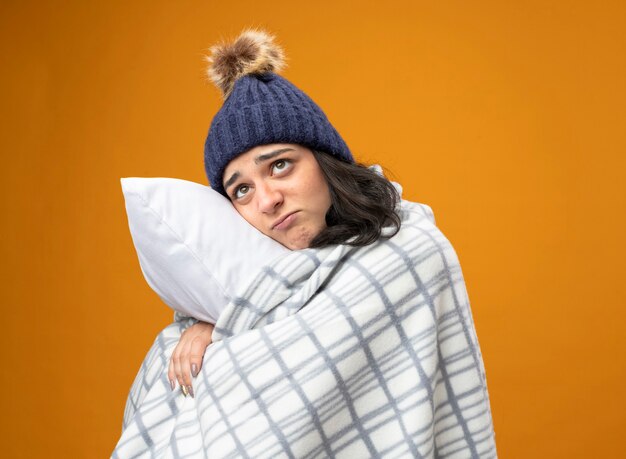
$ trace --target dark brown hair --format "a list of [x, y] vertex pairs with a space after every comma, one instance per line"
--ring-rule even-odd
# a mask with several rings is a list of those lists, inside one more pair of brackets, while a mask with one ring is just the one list
[[[380, 238], [390, 238], [400, 230], [401, 219], [395, 208], [401, 199], [392, 183], [375, 171], [360, 163], [349, 163], [324, 152], [311, 150], [320, 166], [329, 187], [331, 198], [331, 206], [326, 215], [326, 227], [310, 243], [309, 247], [318, 248], [333, 244], [348, 244], [354, 246], [363, 246], [371, 244]], [[394, 231], [383, 237], [381, 231], [384, 226], [396, 227]]]

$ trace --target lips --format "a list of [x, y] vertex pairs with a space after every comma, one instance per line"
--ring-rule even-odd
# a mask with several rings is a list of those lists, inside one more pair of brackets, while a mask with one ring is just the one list
[[294, 211], [283, 216], [276, 220], [272, 226], [272, 230], [279, 230], [286, 229], [294, 219], [293, 215], [297, 213], [297, 211]]

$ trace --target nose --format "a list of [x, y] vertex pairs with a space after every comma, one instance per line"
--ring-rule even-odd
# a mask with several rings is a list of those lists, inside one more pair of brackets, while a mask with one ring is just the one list
[[283, 201], [283, 195], [277, 186], [263, 182], [263, 183], [257, 185], [256, 195], [258, 208], [260, 212], [270, 214], [280, 207]]

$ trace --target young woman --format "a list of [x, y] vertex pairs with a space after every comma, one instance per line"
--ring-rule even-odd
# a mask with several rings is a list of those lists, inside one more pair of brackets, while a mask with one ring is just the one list
[[[232, 44], [213, 46], [209, 76], [222, 91], [227, 101], [214, 119], [205, 146], [205, 166], [212, 187], [229, 198], [239, 213], [258, 230], [291, 249], [319, 248], [332, 244], [340, 244], [352, 239], [351, 244], [358, 246], [367, 245], [380, 238], [383, 225], [393, 225], [396, 233], [400, 226], [400, 218], [395, 209], [399, 201], [396, 190], [389, 181], [364, 165], [356, 164], [346, 144], [328, 121], [322, 110], [303, 92], [276, 73], [283, 65], [283, 53], [267, 33], [248, 29]], [[185, 332], [171, 358], [169, 378], [173, 390], [177, 381], [184, 393], [194, 393], [191, 379], [200, 369], [204, 351], [211, 340], [212, 324], [199, 322]]]
[[[209, 76], [224, 93], [224, 103], [212, 121], [205, 144], [205, 169], [212, 188], [227, 197], [240, 215], [262, 233], [293, 250], [251, 281], [242, 297], [233, 299], [215, 325], [191, 319], [168, 327], [154, 344], [147, 370], [136, 379], [127, 404], [124, 434], [112, 456], [126, 457], [350, 457], [497, 457], [484, 369], [458, 260], [446, 238], [436, 229], [430, 207], [402, 201], [395, 187], [374, 169], [356, 163], [348, 147], [322, 111], [305, 93], [276, 73], [283, 65], [282, 51], [264, 31], [247, 30], [232, 43], [213, 46]], [[169, 390], [163, 394], [159, 381], [167, 355]], [[177, 398], [177, 383], [186, 398]]]

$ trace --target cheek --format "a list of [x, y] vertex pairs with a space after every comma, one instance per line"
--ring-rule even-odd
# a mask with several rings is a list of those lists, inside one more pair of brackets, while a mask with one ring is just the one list
[[331, 205], [331, 199], [330, 192], [326, 183], [323, 178], [316, 183], [313, 193], [315, 197], [315, 200], [321, 213], [326, 214]]
[[307, 196], [312, 203], [316, 203], [320, 210], [323, 206], [325, 212], [330, 207], [331, 201], [329, 189], [325, 179], [320, 171], [314, 171], [316, 172], [310, 175], [310, 179], [301, 184], [301, 191], [303, 196]]

